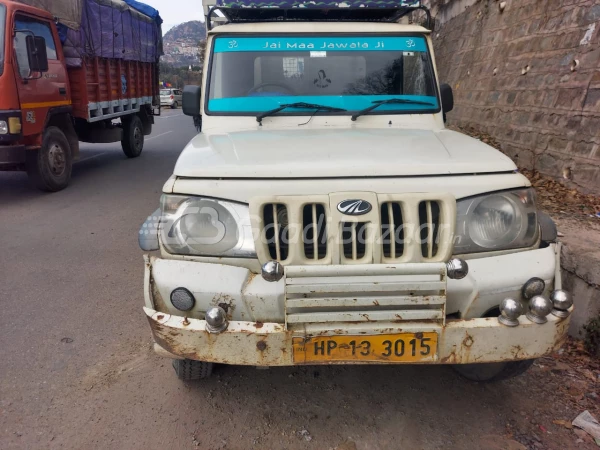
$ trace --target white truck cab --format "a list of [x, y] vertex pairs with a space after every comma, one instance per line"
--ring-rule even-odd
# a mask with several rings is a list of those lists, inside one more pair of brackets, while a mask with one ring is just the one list
[[214, 363], [261, 366], [336, 364], [450, 364], [470, 380], [489, 381], [515, 376], [527, 369], [533, 360], [558, 348], [566, 336], [573, 302], [560, 284], [560, 247], [553, 222], [536, 208], [534, 190], [508, 157], [481, 142], [445, 128], [445, 115], [454, 107], [451, 87], [439, 83], [429, 28], [407, 22], [410, 15], [430, 13], [414, 1], [385, 4], [381, 7], [316, 9], [287, 1], [275, 8], [245, 8], [240, 3], [205, 4], [208, 28], [206, 61], [202, 87], [186, 86], [183, 98], [183, 113], [193, 116], [200, 131], [182, 153], [164, 189], [160, 207], [140, 229], [140, 244], [145, 251], [160, 250], [160, 256], [146, 256], [145, 310], [159, 354], [172, 358], [178, 376], [188, 380], [209, 376]]

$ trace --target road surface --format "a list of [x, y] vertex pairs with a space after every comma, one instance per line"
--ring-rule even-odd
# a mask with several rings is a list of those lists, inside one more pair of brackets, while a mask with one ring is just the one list
[[[251, 367], [219, 367], [209, 381], [185, 384], [176, 379], [169, 361], [153, 355], [148, 325], [142, 311], [143, 261], [136, 234], [144, 219], [157, 208], [162, 186], [172, 170], [178, 154], [195, 132], [191, 119], [176, 111], [167, 111], [157, 122], [140, 159], [126, 160], [118, 145], [82, 145], [81, 160], [74, 167], [72, 185], [65, 191], [47, 195], [30, 188], [24, 174], [0, 174], [0, 448], [129, 449], [340, 449], [521, 448], [506, 429], [529, 434], [536, 411], [553, 407], [558, 419], [564, 412], [544, 393], [531, 387], [536, 371], [516, 380], [492, 385], [467, 383], [447, 367], [379, 366], [276, 368], [261, 371]], [[569, 448], [574, 438], [555, 434], [542, 448]]]

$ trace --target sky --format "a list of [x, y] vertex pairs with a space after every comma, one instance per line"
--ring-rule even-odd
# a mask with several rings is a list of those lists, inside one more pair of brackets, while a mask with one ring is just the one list
[[163, 33], [165, 33], [175, 26], [188, 21], [197, 20], [204, 20], [203, 13], [203, 9], [201, 0], [140, 0], [143, 2], [157, 9], [164, 21], [162, 29]]

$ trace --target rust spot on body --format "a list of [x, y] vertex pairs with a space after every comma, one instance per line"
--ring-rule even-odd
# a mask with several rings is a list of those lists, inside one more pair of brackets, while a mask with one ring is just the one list
[[259, 329], [263, 327], [264, 325], [265, 324], [259, 321], [257, 321], [254, 325], [256, 329]]
[[263, 351], [266, 350], [267, 346], [266, 342], [262, 341], [258, 341], [260, 342], [257, 342], [256, 346], [259, 351]]
[[160, 321], [164, 319], [164, 315], [158, 315], [156, 318], [156, 320]]
[[467, 333], [466, 337], [465, 338], [462, 342], [462, 346], [465, 347], [469, 348], [473, 345], [474, 341], [473, 337]]
[[248, 277], [247, 281], [246, 282], [246, 286], [252, 282], [253, 280], [258, 274], [255, 273], [250, 271]]
[[511, 350], [512, 354], [515, 359], [520, 359], [520, 353], [524, 352], [523, 351], [523, 348], [519, 345], [515, 345], [517, 346], [513, 346]]
[[447, 364], [456, 363], [457, 361], [456, 354], [454, 350], [452, 353], [451, 353], [447, 356], [443, 358], [441, 358], [440, 362], [443, 364]]

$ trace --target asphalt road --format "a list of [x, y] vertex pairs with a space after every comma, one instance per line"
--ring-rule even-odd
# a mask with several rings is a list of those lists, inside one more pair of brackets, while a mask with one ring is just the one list
[[[260, 370], [250, 367], [219, 367], [212, 378], [200, 383], [183, 384], [175, 377], [169, 361], [153, 355], [148, 325], [142, 311], [143, 261], [137, 242], [138, 227], [157, 206], [163, 183], [171, 173], [177, 156], [195, 131], [191, 120], [177, 111], [168, 111], [158, 121], [140, 159], [127, 160], [117, 145], [83, 145], [81, 161], [74, 166], [72, 186], [56, 194], [43, 194], [29, 187], [25, 175], [0, 173], [0, 448], [131, 449], [187, 448], [222, 449], [310, 449], [525, 448], [505, 437], [507, 423], [553, 403], [542, 395], [529, 395], [533, 375], [493, 385], [465, 382], [447, 367], [389, 366], [307, 367]], [[566, 448], [559, 440], [556, 448]]]

